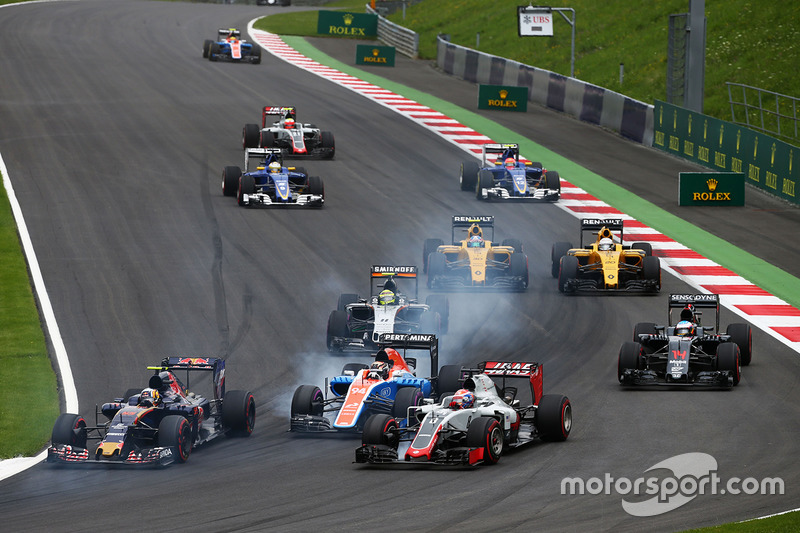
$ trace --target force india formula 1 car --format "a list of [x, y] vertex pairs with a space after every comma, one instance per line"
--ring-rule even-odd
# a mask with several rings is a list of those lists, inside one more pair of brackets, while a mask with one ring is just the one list
[[[243, 149], [258, 147], [273, 148], [280, 148], [284, 156], [309, 156], [328, 159], [333, 159], [335, 155], [335, 142], [333, 134], [328, 131], [322, 131], [313, 124], [296, 122], [296, 108], [292, 106], [265, 106], [262, 111], [262, 123], [260, 128], [258, 124], [246, 124], [243, 129]], [[276, 122], [268, 121], [268, 117], [280, 117]]]
[[449, 316], [449, 303], [446, 296], [436, 294], [427, 296], [425, 304], [418, 303], [418, 282], [416, 266], [401, 266], [373, 265], [371, 269], [370, 294], [369, 298], [360, 298], [358, 294], [346, 293], [340, 295], [336, 311], [332, 311], [329, 317], [327, 329], [327, 348], [331, 351], [377, 351], [380, 336], [385, 333], [428, 333], [438, 335], [447, 331]]
[[[623, 245], [623, 219], [582, 219], [581, 224], [581, 248], [573, 248], [570, 242], [558, 242], [553, 245], [551, 253], [552, 267], [552, 276], [558, 278], [559, 291], [566, 293], [589, 292], [639, 292], [655, 294], [660, 290], [661, 282], [660, 259], [652, 255], [651, 244], [640, 242], [629, 245]], [[596, 240], [584, 246], [584, 235], [587, 231], [596, 233]], [[613, 232], [618, 232], [617, 243]]]
[[559, 172], [547, 171], [540, 162], [520, 161], [518, 144], [490, 144], [483, 144], [481, 164], [472, 160], [463, 162], [461, 166], [460, 185], [462, 190], [474, 190], [478, 200], [504, 200], [529, 201], [533, 200], [554, 201], [559, 200], [561, 187]]
[[[163, 466], [176, 462], [185, 463], [194, 447], [226, 434], [232, 436], [249, 436], [255, 424], [255, 400], [250, 392], [241, 390], [225, 391], [225, 360], [213, 357], [201, 358], [170, 357], [163, 360], [161, 366], [147, 367], [155, 372], [149, 381], [147, 392], [152, 399], [152, 390], [158, 391], [160, 401], [140, 402], [140, 396], [146, 395], [142, 389], [130, 389], [122, 396], [109, 403], [105, 403], [95, 415], [95, 426], [88, 426], [84, 418], [77, 414], [64, 413], [59, 416], [53, 428], [47, 461], [60, 464], [95, 463], [118, 465], [140, 465]], [[213, 393], [208, 396], [188, 392], [190, 374], [209, 371], [212, 375]], [[186, 385], [176, 376], [175, 372], [186, 370]], [[96, 419], [102, 414], [108, 421], [99, 424]], [[89, 441], [97, 441], [96, 445], [89, 446]]]
[[237, 29], [231, 28], [229, 29], [218, 29], [218, 41], [210, 40], [205, 40], [203, 48], [203, 58], [207, 58], [211, 61], [224, 61], [247, 62], [257, 64], [261, 64], [261, 46], [240, 39], [241, 32]]
[[[225, 196], [236, 196], [239, 206], [268, 207], [297, 207], [320, 208], [324, 205], [324, 184], [319, 176], [309, 176], [304, 167], [285, 167], [282, 162], [280, 150], [275, 148], [247, 148], [245, 152], [244, 172], [238, 166], [228, 166], [223, 170], [222, 181], [222, 189]], [[254, 171], [249, 169], [251, 159], [257, 159], [259, 162]]]
[[[341, 375], [325, 380], [331, 396], [324, 396], [320, 388], [312, 385], [301, 385], [294, 393], [291, 406], [291, 431], [301, 433], [344, 432], [360, 432], [367, 418], [374, 413], [384, 413], [402, 419], [409, 407], [419, 405], [443, 386], [454, 387], [455, 378], [451, 368], [443, 367], [438, 373], [438, 341], [435, 335], [425, 334], [384, 334], [380, 340], [381, 349], [375, 354], [375, 362], [371, 365], [352, 363], [345, 364]], [[431, 358], [431, 378], [422, 378], [415, 375], [416, 359], [405, 356], [406, 350], [428, 350]], [[398, 349], [404, 350], [402, 356]]]
[[[559, 395], [542, 395], [542, 366], [534, 362], [484, 362], [476, 369], [467, 369], [463, 386], [471, 395], [470, 402], [462, 402], [464, 390], [446, 395], [437, 403], [428, 400], [421, 407], [409, 407], [406, 420], [384, 414], [373, 415], [367, 420], [362, 435], [362, 446], [355, 451], [356, 463], [419, 463], [439, 465], [471, 465], [496, 463], [504, 451], [530, 443], [537, 439], [562, 442], [568, 438], [572, 424], [572, 408], [568, 397]], [[505, 387], [505, 381], [510, 378], [528, 379], [532, 404], [523, 406], [517, 398], [517, 387]], [[502, 378], [502, 388], [499, 393], [493, 378]]]
[[[442, 239], [426, 239], [423, 248], [423, 260], [428, 277], [428, 287], [433, 290], [484, 289], [505, 289], [523, 291], [528, 287], [528, 260], [518, 239], [505, 239], [499, 246], [494, 243], [494, 216], [452, 216], [452, 245], [444, 245]], [[456, 241], [456, 231], [464, 229], [467, 234], [466, 240]], [[484, 235], [484, 230], [490, 230], [489, 236]]]
[[[752, 354], [752, 333], [749, 324], [733, 323], [728, 326], [725, 334], [719, 333], [719, 296], [715, 294], [670, 294], [667, 326], [658, 326], [653, 323], [637, 323], [634, 329], [634, 341], [627, 341], [621, 346], [618, 362], [618, 372], [619, 382], [624, 385], [654, 385], [687, 386], [696, 385], [727, 388], [737, 385], [740, 380], [740, 365], [749, 365]], [[703, 326], [701, 322], [702, 309], [711, 309], [715, 314], [714, 325]], [[672, 318], [675, 309], [680, 309], [677, 321]]]

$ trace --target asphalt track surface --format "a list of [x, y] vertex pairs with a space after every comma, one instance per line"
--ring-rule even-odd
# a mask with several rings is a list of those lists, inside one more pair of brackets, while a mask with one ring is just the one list
[[[34, 3], [0, 10], [0, 149], [20, 201], [72, 365], [83, 416], [92, 421], [95, 405], [147, 381], [145, 366], [173, 354], [226, 356], [228, 389], [249, 388], [257, 398], [258, 424], [249, 440], [221, 440], [194, 451], [188, 463], [161, 470], [62, 469], [43, 464], [0, 482], [0, 516], [7, 531], [60, 531], [155, 528], [182, 531], [307, 531], [311, 530], [518, 531], [670, 531], [734, 521], [799, 507], [800, 357], [762, 331], [754, 331], [754, 358], [735, 391], [621, 391], [615, 379], [617, 351], [638, 320], [666, 320], [664, 297], [563, 297], [548, 272], [551, 243], [575, 238], [576, 220], [553, 205], [492, 205], [489, 212], [455, 184], [463, 152], [386, 109], [265, 54], [261, 66], [211, 63], [200, 58], [201, 43], [220, 27], [240, 26], [274, 8], [135, 1]], [[358, 438], [299, 438], [287, 433], [290, 396], [299, 383], [318, 384], [358, 357], [328, 355], [324, 349], [325, 322], [340, 293], [367, 290], [369, 264], [418, 262], [424, 237], [448, 237], [450, 215], [477, 212], [496, 215], [498, 238], [520, 237], [530, 260], [531, 285], [525, 294], [452, 294], [450, 332], [443, 340], [442, 363], [470, 363], [489, 358], [540, 361], [544, 366], [546, 392], [567, 394], [574, 405], [575, 423], [568, 442], [535, 445], [503, 457], [498, 465], [475, 470], [377, 469], [351, 464]], [[241, 161], [240, 131], [244, 122], [255, 122], [264, 104], [296, 105], [302, 118], [336, 133], [337, 159], [300, 163], [325, 180], [326, 207], [318, 211], [244, 210], [220, 193], [221, 168]], [[722, 479], [782, 477], [785, 496], [703, 495], [672, 511], [650, 518], [633, 518], [622, 509], [620, 494], [561, 495], [563, 477], [637, 479], [658, 462], [687, 451], [713, 455]], [[674, 195], [677, 170], [697, 168], [565, 117], [535, 108], [526, 117], [497, 113], [533, 139], [667, 207]], [[750, 194], [744, 211], [685, 212], [686, 218], [760, 256], [787, 255], [786, 271], [797, 266], [784, 242], [797, 228], [797, 211], [775, 200]], [[472, 106], [475, 88], [434, 72], [426, 63], [402, 60], [390, 75]], [[692, 290], [677, 279], [665, 276], [662, 294]], [[326, 42], [321, 45], [345, 56], [351, 43]], [[722, 324], [740, 320], [724, 309]]]

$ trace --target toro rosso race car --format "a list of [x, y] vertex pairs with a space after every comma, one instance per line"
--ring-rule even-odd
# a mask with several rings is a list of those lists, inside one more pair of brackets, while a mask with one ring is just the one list
[[[367, 420], [362, 435], [362, 446], [355, 451], [356, 463], [390, 464], [469, 465], [497, 463], [504, 451], [526, 445], [538, 439], [549, 441], [563, 441], [568, 438], [572, 425], [572, 406], [566, 395], [542, 395], [542, 366], [534, 362], [503, 362], [492, 361], [481, 363], [477, 369], [464, 369], [466, 376], [460, 389], [446, 395], [437, 402], [427, 401], [421, 406], [411, 406], [403, 419], [385, 414], [374, 414]], [[518, 388], [505, 385], [507, 379], [526, 379], [530, 386], [531, 404], [523, 406], [517, 396]], [[502, 379], [500, 392], [493, 378]]]
[[[320, 208], [324, 205], [324, 184], [319, 176], [309, 176], [304, 167], [283, 167], [280, 150], [275, 148], [247, 148], [245, 152], [244, 172], [238, 166], [228, 166], [224, 168], [222, 176], [222, 189], [225, 196], [236, 196], [239, 206], [268, 207], [297, 207]], [[259, 160], [255, 170], [250, 170], [250, 159]]]
[[376, 351], [382, 333], [428, 333], [438, 335], [446, 332], [448, 326], [449, 310], [449, 302], [446, 296], [436, 294], [427, 296], [425, 304], [418, 303], [418, 282], [416, 266], [403, 266], [373, 265], [371, 269], [370, 294], [369, 298], [362, 298], [356, 293], [344, 293], [340, 295], [336, 311], [332, 311], [329, 317], [327, 329], [327, 348], [331, 351]]
[[545, 170], [540, 162], [535, 162], [520, 160], [519, 144], [490, 144], [483, 144], [481, 164], [472, 160], [463, 162], [461, 166], [460, 185], [462, 190], [474, 190], [478, 200], [555, 201], [560, 197], [561, 186], [558, 172]]
[[[740, 366], [750, 364], [752, 355], [752, 334], [750, 325], [742, 323], [729, 324], [724, 334], [719, 333], [719, 296], [715, 294], [670, 294], [667, 326], [650, 323], [637, 323], [634, 329], [633, 341], [626, 341], [621, 347], [618, 360], [618, 378], [622, 385], [706, 386], [722, 388], [730, 388], [740, 383]], [[702, 325], [702, 309], [712, 309], [715, 315], [714, 325]], [[673, 316], [673, 311], [680, 309], [676, 321]]]
[[[484, 289], [503, 289], [523, 291], [528, 287], [528, 260], [518, 239], [504, 239], [501, 245], [494, 244], [494, 216], [452, 216], [452, 245], [444, 245], [442, 239], [426, 239], [423, 248], [423, 259], [428, 276], [427, 281], [428, 287], [433, 290]], [[456, 230], [465, 230], [467, 235], [463, 240], [456, 240]], [[484, 230], [489, 230], [488, 236], [484, 234]]]
[[256, 44], [250, 43], [240, 38], [241, 34], [240, 30], [233, 28], [227, 29], [218, 29], [218, 40], [205, 40], [203, 48], [203, 58], [207, 58], [211, 61], [224, 61], [247, 62], [255, 64], [260, 64], [261, 60], [261, 47]]
[[[95, 426], [88, 426], [85, 419], [77, 414], [66, 413], [59, 416], [53, 428], [47, 461], [60, 464], [95, 463], [118, 465], [139, 465], [162, 466], [187, 460], [193, 448], [222, 435], [250, 436], [255, 422], [255, 400], [250, 392], [241, 390], [225, 391], [225, 360], [213, 357], [198, 358], [170, 357], [164, 359], [161, 365], [147, 368], [155, 371], [145, 389], [130, 389], [112, 402], [106, 403], [95, 413]], [[190, 391], [190, 374], [211, 373], [213, 390], [208, 396]], [[177, 377], [176, 371], [186, 371], [186, 384]], [[107, 421], [100, 423], [96, 420], [102, 415]]]
[[[292, 106], [265, 106], [262, 111], [262, 123], [260, 128], [258, 124], [246, 124], [243, 129], [243, 148], [263, 147], [268, 148], [279, 147], [284, 155], [293, 157], [306, 156], [333, 159], [335, 155], [335, 142], [333, 134], [328, 131], [322, 131], [313, 124], [307, 123], [300, 123], [296, 121], [296, 108]], [[273, 121], [267, 117], [278, 117], [278, 121]]]
[[[652, 255], [652, 247], [650, 243], [636, 242], [630, 245], [623, 245], [623, 219], [582, 219], [581, 224], [581, 248], [573, 248], [570, 242], [558, 242], [553, 245], [551, 252], [552, 276], [558, 278], [558, 290], [565, 293], [592, 292], [638, 292], [654, 294], [660, 290], [661, 282], [660, 259]], [[586, 232], [596, 233], [596, 239], [584, 245], [584, 236]]]
[[[330, 396], [324, 395], [320, 388], [312, 385], [302, 385], [296, 389], [292, 399], [290, 428], [292, 432], [307, 433], [336, 432], [360, 432], [370, 414], [383, 413], [402, 418], [409, 407], [420, 405], [424, 399], [434, 394], [439, 377], [438, 370], [438, 341], [435, 335], [425, 334], [392, 334], [383, 334], [380, 340], [381, 347], [375, 355], [375, 361], [370, 365], [359, 363], [349, 363], [344, 366], [341, 375], [325, 380]], [[416, 377], [416, 359], [405, 356], [407, 350], [428, 350], [430, 354], [432, 378]]]

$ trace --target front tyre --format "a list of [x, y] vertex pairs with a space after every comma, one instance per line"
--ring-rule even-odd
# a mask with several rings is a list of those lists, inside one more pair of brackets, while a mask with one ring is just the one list
[[57, 419], [54, 425], [51, 435], [51, 443], [54, 444], [68, 445], [73, 447], [85, 449], [87, 444], [87, 425], [85, 419], [80, 415], [68, 413], [62, 413]]
[[242, 173], [240, 168], [235, 166], [226, 166], [223, 171], [222, 178], [222, 191], [224, 196], [229, 196], [231, 197], [236, 196], [239, 184], [239, 180], [241, 177]]
[[502, 428], [496, 419], [489, 417], [480, 417], [473, 420], [467, 429], [466, 442], [468, 447], [473, 448], [483, 448], [483, 459], [486, 464], [494, 464], [498, 462], [502, 453], [504, 442], [504, 437]]
[[730, 371], [733, 377], [733, 386], [738, 385], [741, 376], [740, 361], [740, 351], [738, 346], [732, 342], [727, 342], [719, 344], [716, 352], [717, 358], [717, 369], [721, 371]]
[[302, 415], [323, 416], [324, 399], [321, 391], [318, 387], [311, 385], [301, 385], [294, 393], [291, 405], [291, 416]]
[[367, 445], [383, 445], [396, 449], [399, 443], [399, 434], [397, 422], [394, 418], [386, 414], [374, 414], [367, 419], [362, 432], [362, 444]]
[[183, 463], [188, 459], [192, 448], [191, 427], [188, 421], [185, 417], [178, 415], [168, 415], [161, 420], [158, 430], [158, 446], [170, 448], [175, 456], [176, 462]]
[[478, 162], [474, 161], [466, 161], [461, 164], [460, 176], [459, 180], [461, 190], [466, 191], [472, 190], [476, 185], [480, 168]]
[[255, 422], [255, 403], [253, 395], [248, 391], [234, 390], [226, 392], [223, 400], [222, 409], [222, 420], [223, 426], [229, 436], [238, 436], [247, 437], [252, 433]]

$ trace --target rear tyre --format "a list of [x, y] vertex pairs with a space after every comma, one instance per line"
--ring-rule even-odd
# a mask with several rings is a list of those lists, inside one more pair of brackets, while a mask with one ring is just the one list
[[255, 180], [253, 176], [249, 175], [242, 175], [239, 180], [239, 185], [237, 193], [237, 201], [240, 206], [245, 204], [244, 195], [252, 195], [255, 191]]
[[129, 405], [130, 397], [135, 396], [140, 394], [142, 390], [141, 388], [129, 388], [122, 397], [123, 399], [122, 403], [126, 405]]
[[740, 323], [729, 324], [727, 328], [726, 333], [731, 336], [731, 342], [735, 343], [739, 347], [740, 353], [740, 359], [741, 365], [746, 366], [750, 364], [752, 356], [752, 332], [751, 328], [748, 324]]
[[436, 294], [427, 296], [426, 303], [430, 308], [431, 311], [439, 314], [440, 318], [440, 331], [442, 334], [446, 334], [449, 328], [449, 300], [446, 295]]
[[717, 356], [717, 369], [721, 371], [730, 371], [733, 376], [733, 382], [734, 386], [739, 384], [741, 371], [740, 366], [740, 351], [738, 346], [732, 342], [726, 342], [720, 344], [717, 348], [716, 354]]
[[624, 371], [629, 369], [634, 370], [640, 369], [642, 366], [643, 349], [641, 344], [637, 342], [625, 341], [621, 346], [618, 357], [618, 379], [622, 384]]
[[239, 184], [239, 180], [242, 174], [241, 169], [235, 166], [226, 166], [223, 171], [222, 178], [222, 191], [224, 196], [236, 196]]
[[436, 252], [439, 246], [443, 245], [443, 241], [440, 239], [425, 239], [423, 249], [423, 272], [426, 273], [428, 269], [428, 258], [430, 254]]
[[515, 238], [511, 238], [502, 240], [502, 246], [508, 246], [513, 248], [515, 253], [523, 253], [523, 248], [522, 244], [520, 240]]
[[577, 279], [579, 266], [578, 258], [574, 256], [566, 255], [561, 258], [558, 277], [559, 291], [561, 292], [565, 292], [567, 283], [570, 280]]
[[349, 337], [349, 334], [347, 322], [347, 311], [334, 310], [329, 316], [327, 330], [327, 347], [329, 351], [334, 351], [335, 347], [333, 342], [335, 338], [344, 338]]
[[68, 413], [62, 413], [57, 419], [53, 427], [51, 435], [51, 443], [54, 444], [68, 445], [73, 447], [85, 449], [87, 444], [87, 425], [85, 419], [80, 415]]
[[644, 251], [646, 256], [652, 256], [652, 247], [651, 243], [645, 242], [636, 242], [631, 245], [631, 249], [636, 249]]
[[420, 389], [415, 387], [403, 387], [398, 390], [395, 399], [392, 409], [392, 416], [396, 419], [407, 419], [409, 408], [422, 405], [424, 397]]
[[177, 462], [183, 463], [188, 459], [192, 449], [191, 426], [185, 417], [178, 415], [167, 415], [161, 420], [158, 430], [158, 445], [161, 447], [166, 447], [171, 448]]
[[496, 419], [489, 417], [480, 417], [473, 420], [467, 428], [466, 443], [469, 448], [482, 448], [484, 451], [483, 456], [485, 464], [494, 464], [498, 462], [502, 453], [504, 442], [504, 438], [503, 431], [499, 423]]
[[321, 391], [318, 387], [310, 385], [302, 385], [296, 389], [293, 396], [291, 406], [291, 416], [302, 415], [323, 416], [324, 399]]
[[367, 445], [382, 445], [391, 447], [396, 449], [399, 443], [399, 437], [398, 426], [396, 420], [387, 414], [374, 414], [367, 419], [362, 432], [362, 444]]
[[466, 161], [461, 163], [460, 178], [459, 176], [460, 187], [462, 191], [466, 191], [473, 190], [476, 185], [480, 168], [478, 163], [475, 161]]
[[267, 131], [262, 130], [260, 134], [260, 144], [262, 148], [271, 148], [275, 146], [275, 137], [273, 132]]
[[656, 324], [649, 322], [642, 322], [636, 324], [634, 328], [633, 341], [638, 343], [640, 342], [639, 335], [643, 334], [652, 335], [656, 335]]
[[356, 376], [361, 370], [370, 368], [368, 367], [370, 366], [362, 363], [348, 363], [343, 366], [342, 375], [351, 375]]
[[565, 256], [572, 247], [571, 243], [567, 242], [555, 242], [551, 250], [551, 261], [552, 263], [551, 274], [553, 278], [557, 278], [559, 274], [560, 264], [561, 257]]
[[342, 293], [339, 297], [337, 305], [337, 311], [346, 311], [346, 306], [352, 303], [358, 302], [359, 298], [358, 294], [354, 293]]
[[440, 316], [435, 312], [430, 310], [422, 313], [419, 324], [419, 333], [426, 334], [432, 334], [438, 337], [441, 331], [440, 321], [441, 322]]
[[572, 410], [570, 401], [566, 396], [549, 394], [551, 395], [543, 395], [540, 399], [536, 413], [536, 426], [543, 440], [550, 441], [565, 441], [568, 437], [570, 433], [572, 424]]

